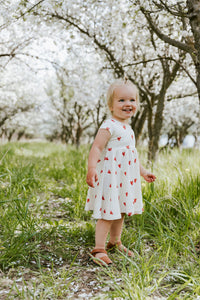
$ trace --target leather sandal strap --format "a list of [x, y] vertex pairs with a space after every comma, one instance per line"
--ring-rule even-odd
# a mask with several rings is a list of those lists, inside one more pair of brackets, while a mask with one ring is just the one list
[[100, 258], [100, 260], [101, 260], [107, 264], [108, 265], [112, 264], [112, 262], [108, 256], [107, 255]]
[[119, 247], [118, 250], [123, 253], [128, 255], [128, 257], [134, 257], [134, 254], [131, 250], [127, 249], [124, 245], [120, 245], [122, 246], [121, 249]]
[[113, 244], [110, 242], [109, 241], [106, 247], [108, 250], [121, 245], [123, 243], [120, 241], [118, 242], [114, 244]]
[[106, 249], [110, 250], [108, 249], [111, 249], [115, 247], [115, 244], [113, 244], [110, 242], [108, 242], [106, 248]]
[[129, 257], [133, 257], [134, 255], [132, 251], [127, 249], [124, 245], [123, 246], [121, 241], [117, 242], [118, 243], [113, 244], [110, 242], [109, 241], [106, 247], [107, 250], [117, 249], [116, 248], [121, 252], [126, 253], [124, 254], [128, 254]]
[[[108, 265], [112, 264], [112, 262], [108, 256], [107, 255], [107, 251], [103, 249], [93, 249], [90, 254], [92, 254], [90, 255], [94, 258], [93, 261], [95, 263], [98, 265]], [[95, 256], [97, 254], [100, 253], [106, 254], [100, 258], [97, 259]]]
[[103, 249], [93, 249], [91, 252], [91, 254], [103, 253], [107, 254], [107, 251]]

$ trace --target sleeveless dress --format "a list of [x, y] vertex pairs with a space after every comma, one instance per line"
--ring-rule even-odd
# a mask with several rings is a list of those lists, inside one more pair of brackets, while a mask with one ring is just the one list
[[121, 218], [121, 213], [125, 213], [129, 216], [136, 214], [141, 214], [143, 210], [140, 175], [139, 162], [136, 148], [135, 147], [135, 138], [134, 133], [130, 125], [128, 125], [114, 119], [108, 119], [101, 125], [100, 129], [105, 129], [110, 132], [111, 136], [106, 146], [102, 152], [96, 168], [98, 176], [98, 180], [95, 184], [95, 188], [89, 187], [88, 190], [85, 208], [86, 211], [93, 210], [92, 218], [99, 219], [112, 220]]

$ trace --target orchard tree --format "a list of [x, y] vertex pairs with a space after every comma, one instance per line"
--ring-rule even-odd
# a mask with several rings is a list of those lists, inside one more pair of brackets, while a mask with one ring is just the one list
[[1, 138], [4, 134], [10, 141], [14, 133], [19, 133], [18, 128], [15, 127], [9, 128], [11, 123], [13, 119], [22, 114], [33, 109], [33, 105], [32, 104], [18, 103], [14, 107], [11, 103], [11, 105], [5, 104], [5, 102], [1, 103], [0, 104], [0, 134]]
[[[39, 26], [33, 23], [30, 17], [31, 11], [44, 1], [38, 1], [34, 4], [29, 4], [28, 9], [26, 6], [26, 1], [7, 1], [1, 2], [0, 22], [0, 36], [1, 40], [0, 47], [0, 67], [1, 71], [0, 88], [0, 106], [1, 110], [0, 117], [0, 134], [5, 136], [10, 140], [14, 135], [17, 139], [24, 135], [38, 136], [38, 131], [44, 134], [45, 128], [49, 131], [53, 130], [52, 126], [44, 125], [43, 120], [47, 121], [47, 115], [45, 110], [40, 110], [46, 100], [43, 89], [43, 77], [51, 74], [48, 70], [52, 69], [52, 64], [57, 66], [60, 62], [52, 55], [54, 51], [53, 43], [44, 43], [47, 36], [50, 36], [49, 28], [40, 22]], [[38, 45], [44, 45], [38, 50]], [[42, 130], [37, 130], [39, 128]]]
[[106, 104], [105, 101], [105, 96], [102, 95], [95, 106], [94, 109], [91, 109], [91, 115], [93, 122], [94, 127], [95, 125], [95, 129], [92, 134], [93, 138], [95, 137], [99, 128], [102, 124], [103, 122], [106, 118], [108, 114], [106, 110], [105, 109]]
[[25, 27], [27, 26], [24, 22], [25, 16], [35, 9], [38, 5], [45, 0], [39, 0], [36, 4], [32, 5], [26, 10], [22, 12], [21, 9], [24, 1], [15, 0], [17, 1], [8, 0], [6, 1], [1, 1], [1, 5], [0, 18], [1, 21], [0, 26], [0, 36], [1, 40], [0, 45], [0, 67], [3, 68], [13, 59], [20, 59], [20, 56], [24, 50], [31, 42], [33, 38], [34, 31], [32, 26]]
[[56, 73], [57, 77], [57, 81], [53, 88], [49, 86], [46, 91], [48, 95], [51, 100], [51, 102], [53, 109], [53, 113], [57, 121], [58, 127], [56, 131], [54, 131], [54, 138], [61, 139], [61, 141], [67, 143], [71, 143], [79, 147], [80, 145], [80, 141], [82, 137], [83, 133], [87, 128], [91, 126], [92, 122], [90, 116], [91, 112], [91, 108], [90, 108], [83, 103], [78, 103], [75, 99], [74, 101], [75, 93], [73, 87], [69, 85], [68, 77], [58, 71]]
[[[74, 48], [72, 46], [70, 53], [71, 60], [68, 60], [64, 62], [65, 67], [59, 68], [55, 68], [51, 78], [46, 80], [46, 92], [51, 102], [51, 109], [50, 114], [55, 123], [53, 133], [53, 135], [49, 135], [49, 139], [61, 139], [63, 142], [75, 144], [78, 148], [81, 141], [90, 139], [90, 143], [99, 127], [106, 118], [107, 112], [105, 102], [105, 96], [103, 92], [105, 89], [105, 79], [103, 80], [95, 71], [99, 69], [102, 64], [96, 57], [96, 65], [91, 64], [92, 57], [85, 56], [84, 46], [80, 55], [80, 61], [75, 62], [73, 55]], [[88, 68], [84, 68], [86, 64]]]
[[164, 122], [162, 130], [163, 135], [167, 136], [167, 141], [165, 147], [167, 146], [174, 147], [178, 147], [182, 146], [183, 142], [187, 135], [193, 135], [196, 141], [200, 133], [199, 121], [199, 117], [198, 100], [196, 96], [195, 101], [192, 102], [185, 98], [180, 99], [176, 99], [176, 101], [171, 101], [167, 102], [165, 107], [164, 114]]
[[[200, 102], [200, 4], [199, 0], [175, 1], [165, 1], [161, 0], [153, 1], [139, 1], [130, 2], [139, 4], [141, 10], [145, 17], [148, 23], [150, 28], [157, 37], [166, 43], [184, 52], [189, 54], [195, 66], [196, 70], [196, 79], [193, 78], [193, 82], [195, 83], [198, 93], [199, 99]], [[168, 18], [173, 17], [177, 26], [176, 27], [176, 31], [174, 32], [170, 23], [163, 24], [163, 16], [167, 16]]]

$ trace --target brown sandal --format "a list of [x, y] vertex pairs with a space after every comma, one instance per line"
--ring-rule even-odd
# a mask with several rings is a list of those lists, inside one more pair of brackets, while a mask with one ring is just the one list
[[134, 257], [134, 253], [130, 250], [129, 250], [124, 246], [123, 246], [121, 241], [120, 241], [115, 244], [110, 243], [112, 242], [108, 242], [107, 247], [106, 245], [106, 250], [109, 250], [113, 252], [116, 250], [114, 249], [118, 249], [121, 253], [123, 253], [129, 257]]
[[[89, 254], [95, 264], [102, 266], [108, 266], [112, 264], [112, 262], [107, 255], [107, 251], [103, 249], [96, 249], [92, 250], [90, 254]], [[95, 255], [99, 253], [105, 253], [106, 255], [100, 258], [96, 258]]]

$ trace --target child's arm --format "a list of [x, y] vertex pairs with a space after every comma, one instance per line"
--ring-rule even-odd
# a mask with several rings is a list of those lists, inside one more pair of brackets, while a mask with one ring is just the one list
[[96, 168], [97, 162], [100, 157], [100, 155], [102, 151], [106, 145], [111, 135], [109, 131], [105, 129], [100, 129], [97, 134], [94, 141], [89, 154], [88, 163], [88, 169], [86, 181], [87, 183], [90, 187], [94, 187], [94, 182], [98, 181], [98, 177], [97, 175]]
[[148, 171], [140, 164], [140, 174], [145, 180], [146, 181], [150, 183], [151, 182], [155, 181], [156, 177], [156, 176]]

